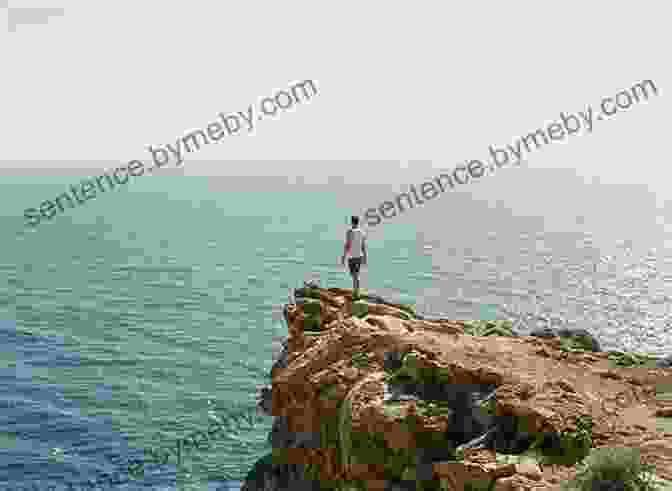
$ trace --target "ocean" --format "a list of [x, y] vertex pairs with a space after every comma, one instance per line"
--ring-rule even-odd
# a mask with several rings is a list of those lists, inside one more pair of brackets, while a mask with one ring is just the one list
[[[287, 334], [281, 312], [291, 289], [315, 279], [323, 286], [351, 287], [350, 277], [339, 263], [348, 217], [403, 191], [404, 182], [362, 184], [289, 182], [285, 179], [161, 176], [144, 177], [124, 189], [95, 199], [32, 229], [25, 227], [22, 210], [59, 195], [76, 178], [8, 175], [3, 181], [1, 223], [3, 243], [0, 265], [0, 439], [0, 489], [94, 489], [83, 484], [107, 474], [123, 476], [126, 462], [143, 456], [144, 449], [173, 447], [176, 439], [206, 428], [214, 415], [225, 420], [254, 411], [257, 387], [267, 382], [275, 338]], [[669, 319], [672, 271], [665, 221], [667, 211], [658, 198], [640, 186], [589, 184], [564, 171], [542, 171], [522, 168], [435, 200], [366, 230], [369, 236], [369, 266], [363, 270], [362, 287], [395, 301], [416, 304], [422, 314], [458, 319], [523, 317], [522, 330], [544, 322], [584, 326], [596, 334], [604, 349], [634, 350], [662, 356], [672, 353]], [[267, 438], [273, 418], [258, 415], [232, 425], [206, 450], [189, 452], [179, 470], [172, 455], [167, 465], [146, 465], [144, 479], [101, 489], [235, 489], [257, 459], [271, 451]], [[407, 183], [419, 182], [416, 174]]]

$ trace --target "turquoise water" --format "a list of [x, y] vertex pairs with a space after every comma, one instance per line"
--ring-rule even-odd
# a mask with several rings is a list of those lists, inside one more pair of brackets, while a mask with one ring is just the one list
[[[24, 228], [22, 210], [59, 195], [76, 178], [6, 178], [3, 188], [3, 252], [0, 264], [0, 328], [1, 344], [0, 430], [4, 443], [0, 449], [0, 489], [43, 483], [80, 482], [118, 471], [129, 459], [142, 457], [144, 448], [169, 447], [175, 439], [206, 428], [213, 414], [225, 419], [254, 409], [257, 386], [262, 385], [272, 364], [271, 338], [286, 333], [280, 312], [290, 289], [317, 278], [323, 286], [350, 287], [350, 279], [339, 263], [345, 226], [342, 189], [279, 188], [260, 192], [215, 190], [207, 178], [155, 176], [87, 203], [32, 230]], [[626, 243], [580, 225], [571, 230], [551, 231], [512, 214], [492, 216], [487, 209], [474, 207], [472, 226], [456, 223], [448, 227], [401, 220], [385, 225], [384, 233], [371, 234], [369, 268], [364, 270], [363, 287], [402, 302], [417, 303], [420, 311], [456, 318], [505, 318], [512, 310], [551, 314], [598, 329], [603, 346], [669, 353], [669, 283], [672, 273], [658, 236], [621, 237]], [[179, 471], [172, 456], [168, 465], [150, 465], [136, 489], [175, 489], [178, 480], [180, 489], [222, 489], [226, 480], [240, 481], [255, 461], [271, 450], [266, 438], [272, 422], [270, 417], [252, 416], [218, 438], [209, 451], [191, 451]], [[55, 447], [63, 451], [56, 461], [49, 456]]]
[[[97, 470], [112, 468], [107, 453], [117, 460], [140, 455], [144, 447], [167, 445], [190, 432], [207, 428], [209, 409], [225, 417], [232, 408], [254, 408], [257, 385], [263, 384], [271, 362], [271, 338], [285, 332], [280, 313], [290, 289], [317, 275], [323, 282], [347, 287], [348, 278], [338, 263], [342, 239], [329, 224], [344, 221], [332, 197], [325, 193], [212, 193], [206, 179], [161, 177], [84, 204], [29, 231], [14, 215], [3, 219], [3, 230], [16, 233], [3, 250], [0, 285], [5, 300], [0, 316], [26, 335], [2, 347], [5, 371], [37, 391], [28, 395], [11, 382], [3, 398], [8, 398], [14, 416], [4, 420], [6, 437], [32, 445], [32, 454], [20, 458], [32, 471], [15, 473], [10, 467], [12, 459], [0, 465], [0, 475], [11, 483], [34, 472], [35, 478], [76, 480], [93, 477]], [[205, 481], [240, 480], [256, 459], [271, 449], [266, 440], [272, 418], [257, 417], [254, 423], [220, 439], [208, 452], [191, 452], [184, 471]], [[28, 208], [61, 193], [64, 185], [76, 181], [70, 177], [38, 185], [35, 180], [5, 188], [14, 197], [6, 201]], [[100, 433], [62, 441], [54, 434], [48, 444], [35, 442], [45, 429], [38, 417], [87, 433], [95, 426]], [[46, 346], [52, 361], [39, 364], [31, 353], [18, 350], [34, 337]], [[393, 261], [393, 251], [411, 244], [401, 233], [396, 246], [389, 238], [390, 249], [377, 252], [377, 261]], [[63, 448], [65, 464], [40, 467], [51, 446]], [[46, 386], [61, 394], [59, 402], [41, 395]], [[176, 471], [164, 465], [161, 477], [170, 479]], [[43, 413], [28, 413], [30, 404], [42, 406]], [[407, 295], [412, 296], [413, 281], [406, 281]], [[58, 364], [59, 357], [68, 357], [71, 362]], [[141, 451], [129, 454], [125, 446]]]

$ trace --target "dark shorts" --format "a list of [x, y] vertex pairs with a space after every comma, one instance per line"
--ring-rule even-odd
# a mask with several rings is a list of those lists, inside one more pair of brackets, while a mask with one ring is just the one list
[[348, 260], [348, 264], [351, 275], [357, 275], [359, 274], [362, 262], [362, 258], [360, 257], [358, 258], [349, 258]]

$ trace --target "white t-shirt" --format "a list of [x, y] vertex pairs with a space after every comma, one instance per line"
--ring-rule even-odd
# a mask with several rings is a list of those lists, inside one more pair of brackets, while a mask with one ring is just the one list
[[358, 258], [362, 257], [363, 253], [363, 244], [365, 236], [364, 232], [358, 228], [351, 229], [351, 246], [350, 250], [349, 255], [354, 258]]

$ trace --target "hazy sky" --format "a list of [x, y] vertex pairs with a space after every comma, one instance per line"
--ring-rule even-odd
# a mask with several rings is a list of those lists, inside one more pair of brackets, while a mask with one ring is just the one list
[[[670, 185], [669, 117], [671, 105], [666, 93], [671, 84], [669, 5], [665, 2], [531, 2], [296, 2], [134, 1], [96, 2], [77, 0], [7, 2], [9, 7], [61, 8], [65, 13], [41, 25], [21, 25], [13, 32], [0, 29], [0, 57], [3, 61], [0, 82], [0, 159], [4, 168], [89, 167], [94, 174], [104, 162], [147, 158], [146, 146], [171, 143], [188, 131], [206, 126], [221, 112], [236, 112], [300, 80], [313, 79], [320, 92], [309, 102], [258, 124], [254, 134], [225, 138], [221, 143], [204, 147], [185, 162], [184, 174], [217, 175], [259, 175], [275, 167], [291, 175], [315, 171], [315, 160], [347, 160], [329, 172], [369, 181], [384, 180], [380, 165], [367, 166], [364, 160], [431, 160], [436, 167], [451, 167], [466, 159], [487, 158], [489, 144], [502, 146], [557, 119], [561, 111], [575, 113], [644, 79], [654, 80], [660, 95], [596, 124], [591, 135], [584, 132], [535, 151], [527, 160], [530, 168], [569, 167], [588, 177], [599, 175], [604, 182], [640, 182], [663, 194]], [[7, 25], [7, 9], [0, 9], [0, 23]], [[283, 163], [260, 163], [279, 158]]]

